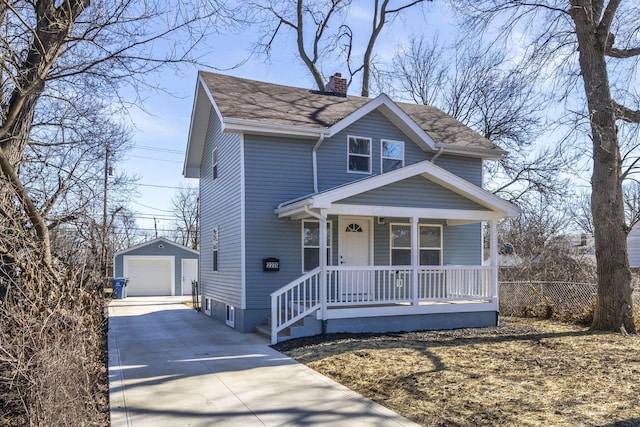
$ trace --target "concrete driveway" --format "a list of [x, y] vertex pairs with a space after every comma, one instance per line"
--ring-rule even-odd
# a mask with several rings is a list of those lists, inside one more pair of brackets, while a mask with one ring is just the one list
[[111, 419], [112, 426], [244, 426], [411, 426], [415, 424], [270, 348], [266, 340], [254, 334], [242, 334], [183, 305], [181, 297], [136, 297], [113, 301], [109, 307], [109, 364]]

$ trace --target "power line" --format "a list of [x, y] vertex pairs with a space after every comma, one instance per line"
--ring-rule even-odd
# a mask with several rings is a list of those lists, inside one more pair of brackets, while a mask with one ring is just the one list
[[172, 210], [168, 210], [157, 208], [140, 203], [133, 200], [131, 200], [131, 202], [137, 205], [142, 206], [146, 208], [162, 212], [173, 213], [173, 211]]
[[182, 161], [165, 159], [161, 159], [143, 156], [129, 155], [128, 157], [138, 158], [143, 159], [157, 161], [167, 162], [181, 164], [184, 162]]
[[181, 219], [180, 218], [176, 216], [162, 215], [144, 214], [140, 214], [142, 215], [136, 215], [136, 219], [147, 220], [151, 220], [155, 219], [163, 221], [177, 220]]
[[139, 184], [141, 183], [137, 184], [137, 185], [141, 186], [159, 188], [179, 189], [182, 189], [187, 190], [194, 189], [194, 187], [188, 187], [168, 186], [159, 185], [145, 184]]
[[[149, 231], [153, 232], [157, 230], [154, 228], [133, 227], [128, 227], [128, 231], [133, 232], [144, 232]], [[177, 232], [178, 230], [177, 228], [171, 229], [164, 229], [158, 228], [157, 231], [160, 232]]]
[[160, 152], [179, 154], [183, 155], [185, 154], [185, 150], [180, 150], [161, 148], [148, 146], [140, 145], [135, 145], [133, 148], [151, 151]]

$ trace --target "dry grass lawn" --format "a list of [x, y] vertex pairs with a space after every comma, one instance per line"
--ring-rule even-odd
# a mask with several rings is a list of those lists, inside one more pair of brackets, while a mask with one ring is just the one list
[[499, 326], [492, 328], [371, 335], [340, 334], [288, 341], [274, 346], [279, 350], [340, 383], [424, 426], [629, 426], [640, 425], [640, 336], [592, 332], [583, 327], [546, 320], [502, 318]]

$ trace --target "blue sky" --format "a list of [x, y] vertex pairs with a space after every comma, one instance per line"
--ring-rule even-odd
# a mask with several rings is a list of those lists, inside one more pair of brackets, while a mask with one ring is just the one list
[[[133, 106], [128, 112], [134, 126], [133, 142], [134, 148], [126, 154], [126, 161], [113, 165], [121, 171], [139, 177], [138, 196], [133, 200], [130, 207], [137, 215], [137, 226], [153, 235], [154, 217], [161, 237], [163, 230], [171, 229], [171, 201], [178, 187], [197, 186], [197, 180], [182, 178], [182, 169], [198, 68], [204, 68], [191, 65], [182, 65], [179, 71], [167, 70], [162, 74], [162, 85], [170, 94], [158, 91], [145, 94], [144, 110]], [[209, 48], [200, 50], [203, 63], [221, 70], [228, 69], [220, 72], [240, 77], [300, 87], [314, 88], [313, 80], [302, 63], [297, 59], [294, 36], [290, 33], [277, 38], [269, 62], [262, 56], [254, 56], [237, 68], [229, 69], [247, 58], [253, 45], [259, 37], [257, 28], [247, 28], [239, 34], [211, 35], [207, 41]], [[386, 27], [377, 42], [376, 55], [378, 59], [384, 61], [391, 58], [394, 52], [401, 43], [406, 43], [412, 35], [429, 34], [438, 27], [441, 39], [447, 38], [449, 16], [435, 4], [429, 4], [424, 15], [417, 11], [402, 17]], [[349, 16], [349, 24], [364, 35], [371, 23], [371, 12], [357, 5], [366, 5], [367, 0], [356, 3]], [[347, 72], [343, 64], [327, 64], [323, 70], [327, 76], [336, 72]]]

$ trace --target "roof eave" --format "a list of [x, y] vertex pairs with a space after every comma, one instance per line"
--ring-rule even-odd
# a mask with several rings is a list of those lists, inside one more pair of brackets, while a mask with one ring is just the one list
[[436, 151], [436, 143], [418, 124], [391, 99], [383, 93], [360, 107], [341, 120], [330, 127], [330, 136], [334, 135], [368, 114], [374, 110], [378, 110], [422, 149], [425, 151]]
[[311, 138], [317, 138], [324, 134], [325, 136], [329, 134], [329, 130], [324, 127], [308, 127], [292, 125], [286, 125], [262, 122], [235, 118], [225, 118], [223, 122], [223, 131], [230, 133], [244, 133], [257, 134], [293, 136]]
[[187, 178], [198, 178], [200, 174], [199, 169], [201, 163], [204, 147], [204, 143], [212, 109], [215, 111], [221, 121], [222, 117], [218, 108], [208, 87], [201, 74], [199, 73], [196, 85], [187, 141], [187, 146], [183, 168], [183, 175]]
[[445, 153], [470, 157], [479, 157], [486, 160], [499, 160], [508, 154], [508, 152], [499, 148], [470, 147], [466, 146], [457, 146], [449, 144], [437, 144], [437, 148], [442, 148]]
[[199, 251], [193, 249], [168, 239], [164, 237], [159, 237], [154, 239], [143, 242], [117, 252], [113, 254], [114, 258], [116, 257], [152, 244], [159, 243], [159, 242], [166, 243], [171, 245], [185, 250], [199, 256]]

